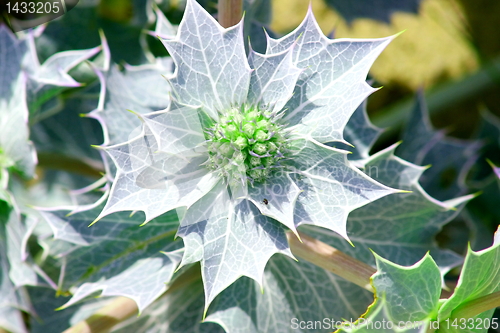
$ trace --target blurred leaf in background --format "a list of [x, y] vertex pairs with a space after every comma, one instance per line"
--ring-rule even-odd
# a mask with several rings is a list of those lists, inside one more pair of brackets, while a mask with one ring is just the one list
[[[428, 86], [445, 79], [456, 78], [473, 71], [478, 68], [478, 61], [474, 50], [469, 43], [465, 35], [466, 23], [463, 17], [463, 11], [455, 0], [422, 0], [418, 15], [399, 11], [394, 11], [389, 22], [382, 22], [371, 19], [357, 19], [352, 22], [350, 16], [342, 17], [343, 11], [336, 12], [327, 6], [325, 0], [313, 0], [312, 6], [319, 23], [325, 33], [335, 29], [335, 37], [340, 38], [344, 37], [357, 38], [373, 38], [396, 34], [402, 31], [406, 31], [397, 38], [377, 60], [371, 69], [371, 73], [376, 80], [383, 84], [395, 83], [402, 86], [406, 90], [415, 90], [423, 85]], [[302, 14], [307, 10], [307, 2], [299, 0], [273, 1], [273, 29], [279, 32], [289, 31], [302, 20]], [[352, 1], [337, 1], [337, 3], [352, 3]], [[392, 11], [390, 7], [384, 5], [384, 9]]]

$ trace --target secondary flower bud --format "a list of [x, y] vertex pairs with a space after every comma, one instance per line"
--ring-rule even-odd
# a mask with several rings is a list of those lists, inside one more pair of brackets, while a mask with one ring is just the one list
[[254, 136], [257, 141], [262, 142], [266, 141], [268, 137], [268, 135], [265, 131], [261, 130], [258, 130], [255, 134]]

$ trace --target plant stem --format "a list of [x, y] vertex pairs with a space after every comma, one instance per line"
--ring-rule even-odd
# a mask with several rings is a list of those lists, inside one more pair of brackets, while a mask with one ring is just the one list
[[[117, 324], [125, 320], [138, 313], [137, 303], [128, 297], [116, 297], [112, 302], [100, 309], [88, 318], [78, 323], [64, 331], [63, 333], [104, 333], [108, 332]], [[199, 265], [193, 265], [176, 279], [172, 283], [165, 293], [160, 297], [163, 297], [193, 282], [198, 279], [201, 279], [201, 275], [199, 269]], [[1, 330], [0, 328], [0, 333], [4, 333]]]
[[374, 291], [370, 283], [370, 278], [376, 271], [376, 269], [320, 241], [302, 233], [299, 233], [302, 242], [291, 232], [287, 232], [288, 239], [292, 252], [298, 256], [355, 284], [374, 293]]
[[80, 174], [96, 178], [102, 177], [102, 173], [105, 172], [103, 162], [96, 161], [89, 158], [85, 159], [86, 158], [80, 159], [62, 154], [47, 152], [39, 152], [38, 157], [39, 165], [40, 167], [56, 169]]
[[[431, 88], [426, 94], [426, 101], [430, 114], [438, 114], [446, 110], [450, 110], [455, 106], [470, 100], [480, 93], [487, 91], [491, 91], [500, 85], [500, 57], [499, 56], [476, 72], [464, 77], [460, 80], [448, 83]], [[396, 135], [402, 126], [407, 120], [408, 115], [412, 111], [415, 102], [413, 97], [400, 101], [393, 104], [374, 115], [371, 119], [376, 126], [386, 129], [382, 135], [381, 140]]]
[[458, 307], [452, 312], [451, 317], [459, 319], [464, 318], [466, 319], [475, 317], [479, 314], [497, 307], [500, 307], [500, 291], [499, 291], [486, 295], [465, 303]]
[[[287, 234], [288, 241], [292, 252], [303, 259], [335, 274], [369, 291], [374, 292], [373, 288], [370, 283], [370, 278], [376, 271], [376, 269], [354, 258], [327, 244], [309, 236], [299, 232], [302, 243], [290, 230]], [[453, 291], [443, 290], [441, 292], [441, 298], [448, 298], [452, 295]]]
[[113, 326], [137, 313], [138, 309], [136, 303], [128, 297], [117, 297], [108, 305], [102, 308], [85, 320], [80, 322], [62, 333], [95, 333], [99, 332], [104, 333], [109, 331]]
[[235, 25], [240, 21], [242, 17], [243, 7], [243, 0], [219, 0], [218, 5], [218, 18], [219, 22], [224, 28], [228, 28]]

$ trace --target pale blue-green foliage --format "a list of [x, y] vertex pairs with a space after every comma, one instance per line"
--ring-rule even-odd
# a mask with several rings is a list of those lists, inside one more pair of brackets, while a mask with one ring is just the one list
[[[373, 301], [373, 294], [325, 270], [303, 260], [295, 261], [284, 256], [274, 256], [269, 262], [264, 273], [263, 286], [263, 294], [258, 284], [247, 278], [240, 279], [226, 289], [214, 301], [210, 308], [206, 321], [219, 323], [228, 332], [254, 333], [263, 332], [290, 332], [292, 319], [296, 318], [300, 321], [322, 321], [325, 317], [339, 322], [344, 318], [355, 321], [365, 310], [367, 306]], [[324, 332], [326, 328], [333, 331], [334, 327], [326, 327], [318, 329], [302, 330], [296, 332]]]
[[23, 320], [20, 310], [29, 311], [29, 301], [27, 298], [26, 292], [20, 283], [20, 277], [17, 273], [28, 273], [25, 278], [33, 277], [31, 269], [26, 270], [20, 257], [23, 251], [22, 246], [22, 239], [18, 236], [23, 234], [24, 227], [21, 223], [19, 213], [13, 210], [7, 211], [3, 210], [5, 202], [0, 202], [1, 207], [0, 216], [0, 298], [2, 301], [0, 304], [0, 327], [5, 328], [16, 333], [27, 332]]
[[50, 101], [52, 97], [67, 87], [76, 87], [81, 85], [67, 74], [69, 70], [98, 52], [99, 48], [88, 50], [62, 52], [54, 55], [40, 65], [34, 46], [34, 34], [28, 33], [16, 37], [5, 25], [0, 25], [0, 198], [0, 298], [2, 302], [0, 313], [0, 326], [14, 332], [27, 332], [20, 311], [30, 312], [31, 308], [24, 285], [55, 285], [38, 267], [29, 256], [26, 248], [28, 239], [36, 224], [34, 216], [22, 214], [18, 203], [12, 194], [7, 170], [16, 172], [27, 178], [33, 177], [37, 160], [33, 145], [29, 140], [28, 119], [30, 115], [39, 115], [44, 109], [40, 101]]
[[[402, 265], [411, 265], [418, 261], [430, 250], [438, 265], [439, 281], [444, 273], [461, 262], [461, 257], [448, 250], [441, 250], [435, 245], [434, 237], [443, 225], [455, 217], [463, 205], [470, 197], [459, 198], [455, 201], [440, 202], [428, 196], [418, 184], [418, 180], [424, 169], [404, 161], [393, 154], [396, 146], [393, 146], [365, 160], [356, 160], [366, 172], [379, 181], [389, 186], [398, 187], [413, 192], [384, 197], [352, 212], [348, 217], [347, 232], [355, 247], [348, 245], [341, 236], [329, 230], [308, 226], [300, 226], [299, 230], [343, 251], [356, 258], [371, 265], [376, 265], [370, 248], [392, 261]], [[338, 277], [334, 274], [300, 259], [296, 262], [283, 256], [274, 256], [269, 262], [264, 273], [264, 294], [260, 294], [260, 287], [249, 279], [239, 280], [225, 290], [215, 299], [208, 312], [207, 320], [219, 323], [229, 332], [287, 332], [293, 318], [303, 321], [331, 318], [337, 321], [344, 318], [356, 320], [373, 300], [373, 296], [367, 291]], [[370, 124], [354, 122], [365, 128]], [[320, 328], [306, 332], [324, 332]]]
[[[344, 153], [318, 143], [342, 139], [343, 128], [359, 103], [374, 90], [364, 82], [369, 66], [391, 39], [330, 41], [322, 34], [310, 12], [299, 28], [288, 37], [270, 42], [273, 46], [265, 56], [252, 52], [248, 61], [245, 52], [241, 24], [228, 29], [223, 28], [194, 1], [189, 1], [176, 37], [163, 40], [176, 65], [175, 72], [169, 77], [173, 100], [165, 111], [144, 114], [143, 100], [133, 101], [133, 94], [128, 94], [129, 106], [143, 121], [144, 127], [129, 128], [128, 139], [122, 127], [117, 131], [123, 143], [104, 147], [118, 168], [108, 201], [100, 217], [122, 210], [143, 210], [147, 221], [170, 210], [187, 206], [188, 210], [181, 222], [180, 236], [184, 238], [186, 249], [184, 264], [201, 260], [206, 294], [206, 308], [216, 295], [242, 275], [249, 276], [260, 282], [266, 261], [275, 253], [289, 253], [284, 231], [275, 219], [294, 230], [299, 224], [314, 224], [327, 227], [346, 237], [345, 226], [348, 212], [395, 191], [372, 180], [350, 165]], [[284, 171], [249, 189], [231, 189], [231, 196], [219, 175], [200, 165], [207, 159], [204, 134], [206, 118], [215, 122], [229, 109], [244, 104], [263, 109], [271, 113], [282, 112], [282, 123], [287, 125], [291, 136], [302, 135], [303, 139], [294, 138]], [[101, 103], [101, 112], [93, 113], [98, 117], [111, 119], [116, 109], [110, 97], [110, 105]], [[109, 138], [115, 134], [112, 123], [107, 129]], [[324, 124], [331, 134], [326, 134]], [[274, 187], [280, 186], [280, 194]], [[322, 222], [328, 216], [329, 223]], [[294, 209], [296, 200], [300, 205]]]
[[[266, 55], [252, 51], [246, 56], [241, 24], [224, 30], [195, 1], [188, 1], [186, 15], [180, 27], [173, 27], [158, 10], [156, 34], [162, 38], [175, 62], [174, 73], [171, 58], [157, 59], [149, 65], [116, 67], [112, 63], [104, 40], [104, 61], [92, 61], [100, 84], [99, 100], [91, 99], [98, 107], [88, 115], [102, 122], [107, 177], [95, 184], [94, 189], [108, 181], [114, 182], [104, 209], [99, 203], [71, 208], [76, 213], [66, 217], [67, 209], [42, 213], [52, 230], [36, 230], [40, 242], [49, 254], [42, 267], [50, 277], [41, 282], [26, 262], [21, 262], [17, 248], [2, 267], [0, 278], [10, 269], [12, 277], [2, 279], [2, 290], [17, 305], [24, 303], [14, 292], [14, 285], [42, 284], [72, 295], [71, 299], [53, 299], [54, 290], [29, 290], [30, 296], [44, 300], [34, 308], [47, 322], [32, 323], [34, 331], [59, 331], [85, 317], [104, 304], [98, 301], [79, 302], [89, 296], [126, 296], [136, 301], [142, 313], [140, 317], [133, 317], [115, 328], [114, 332], [290, 332], [291, 320], [357, 319], [374, 299], [371, 293], [299, 258], [299, 262], [293, 260], [285, 235], [286, 228], [305, 232], [374, 267], [375, 261], [369, 249], [400, 265], [413, 265], [429, 250], [434, 259], [432, 304], [444, 273], [461, 262], [460, 256], [436, 246], [434, 237], [441, 227], [455, 217], [469, 197], [443, 202], [430, 198], [418, 183], [424, 169], [394, 156], [395, 145], [371, 157], [369, 152], [379, 132], [367, 119], [364, 103], [357, 107], [373, 90], [364, 80], [370, 65], [392, 38], [369, 40], [328, 40], [319, 29], [311, 12], [294, 32], [278, 40], [270, 39]], [[228, 109], [243, 105], [258, 107], [282, 115], [277, 121], [286, 128], [291, 145], [284, 168], [263, 183], [243, 189], [230, 188], [208, 169], [202, 166], [208, 157], [204, 131]], [[201, 261], [201, 278], [177, 287], [175, 283], [190, 278], [184, 272]], [[380, 318], [386, 318], [395, 311], [387, 306], [373, 309]], [[69, 307], [53, 317], [46, 312], [64, 304]], [[25, 240], [32, 224], [27, 219], [20, 234]], [[247, 1], [246, 6], [265, 6], [268, 1]], [[6, 307], [12, 318], [19, 317], [19, 310]], [[390, 195], [394, 188], [413, 192]], [[49, 106], [41, 105], [36, 113], [43, 115]], [[11, 194], [5, 189], [0, 198], [7, 201]], [[99, 215], [100, 220], [91, 227], [87, 227]], [[34, 95], [33, 108], [40, 98]], [[1, 181], [5, 186], [7, 176], [2, 175]], [[307, 333], [325, 330], [306, 329]], [[122, 211], [135, 211], [132, 216]], [[166, 294], [153, 302], [166, 289]]]
[[[486, 295], [500, 291], [500, 227], [496, 232], [492, 246], [481, 251], [475, 252], [469, 248], [457, 286], [453, 294], [439, 309], [438, 317], [441, 321], [448, 317], [452, 316], [452, 311], [462, 304]], [[491, 309], [480, 315], [483, 318], [491, 318], [495, 309]]]
[[61, 295], [54, 297], [54, 289], [41, 287], [27, 287], [30, 299], [31, 297], [33, 310], [38, 317], [30, 317], [30, 333], [62, 332], [67, 329], [69, 325], [73, 325], [87, 318], [101, 308], [113, 301], [113, 298], [96, 298], [87, 300], [87, 301], [60, 311], [54, 311], [67, 301], [68, 297]]
[[269, 39], [266, 53], [275, 54], [289, 49], [293, 54], [294, 63], [303, 70], [297, 81], [293, 94], [286, 105], [284, 120], [298, 132], [322, 143], [334, 141], [344, 141], [343, 134], [344, 128], [353, 112], [364, 99], [375, 90], [366, 83], [366, 75], [372, 63], [380, 53], [394, 37], [370, 40], [337, 39], [332, 41], [323, 35], [311, 11], [309, 11], [306, 17], [299, 27], [288, 35], [277, 40]]
[[[188, 1], [184, 17], [175, 36], [162, 40], [176, 64], [174, 73], [167, 77], [173, 97], [169, 107], [163, 111], [144, 114], [142, 105], [131, 100], [128, 107], [139, 115], [144, 125], [131, 129], [123, 143], [103, 147], [115, 162], [117, 172], [108, 201], [100, 217], [122, 210], [143, 210], [147, 221], [170, 210], [179, 208], [182, 217], [179, 235], [184, 239], [186, 248], [183, 264], [201, 260], [207, 308], [213, 298], [243, 274], [261, 282], [265, 264], [274, 253], [290, 254], [281, 222], [292, 230], [302, 224], [312, 224], [328, 228], [347, 238], [345, 230], [347, 216], [350, 211], [396, 191], [373, 180], [349, 164], [345, 152], [321, 144], [335, 140], [344, 142], [342, 133], [347, 122], [358, 105], [374, 90], [365, 81], [369, 67], [392, 38], [365, 40], [330, 40], [323, 35], [310, 12], [296, 31], [279, 40], [269, 40], [268, 52], [264, 55], [251, 52], [248, 61], [245, 53], [242, 23], [225, 30], [194, 1]], [[281, 170], [271, 174], [265, 181], [234, 186], [229, 190], [226, 178], [202, 165], [208, 157], [204, 131], [234, 107], [240, 109], [244, 105], [267, 111], [271, 121], [280, 123], [284, 132], [275, 135], [289, 134], [290, 146]], [[112, 117], [113, 103], [109, 112], [104, 104], [100, 118]], [[182, 206], [188, 208], [184, 214]]]
[[377, 297], [382, 298], [388, 305], [388, 314], [393, 322], [405, 321], [420, 321], [431, 319], [428, 317], [434, 315], [438, 305], [441, 288], [441, 274], [436, 264], [427, 253], [424, 258], [409, 268], [405, 268], [395, 265], [379, 256], [375, 255], [377, 263], [377, 273], [372, 276], [372, 282], [376, 289]]
[[123, 295], [135, 300], [141, 311], [166, 290], [165, 283], [169, 281], [182, 256], [182, 252], [176, 251], [182, 247], [182, 242], [172, 240], [179, 225], [175, 211], [151, 221], [146, 228], [138, 226], [143, 218], [140, 213], [132, 216], [126, 213], [116, 213], [101, 219], [99, 228], [88, 228], [103, 206], [65, 217], [65, 212], [61, 210], [56, 212], [41, 212], [54, 233], [54, 240], [50, 245], [51, 255], [61, 259], [60, 275], [63, 279], [59, 281], [58, 289], [65, 291], [77, 286], [72, 298], [64, 306], [68, 306], [93, 293], [101, 291], [103, 296]]
[[27, 34], [23, 39], [17, 39], [6, 26], [0, 25], [0, 51], [2, 58], [0, 65], [0, 168], [11, 167], [29, 178], [33, 176], [36, 162], [36, 156], [31, 142], [28, 141], [29, 132], [27, 126], [29, 114], [38, 114], [42, 106], [38, 100], [48, 100], [56, 94], [62, 91], [63, 87], [76, 87], [81, 85], [67, 74], [69, 70], [99, 52], [99, 47], [89, 50], [61, 52], [54, 55], [40, 65], [32, 41], [35, 37], [31, 34]]
[[[203, 284], [198, 275], [198, 279], [190, 281], [180, 289], [174, 289], [175, 286], [145, 310], [140, 317], [132, 317], [122, 323], [111, 332], [115, 333], [144, 332], [195, 333], [221, 333], [226, 332], [220, 325], [201, 321], [201, 317], [203, 310], [204, 298], [203, 291]], [[196, 274], [200, 273], [195, 271]]]
[[108, 58], [106, 66], [109, 69], [105, 70], [96, 69], [101, 83], [101, 91], [99, 103], [96, 109], [89, 116], [101, 121], [105, 134], [105, 144], [114, 144], [121, 143], [128, 140], [134, 129], [138, 127], [137, 122], [137, 118], [133, 113], [123, 111], [132, 109], [136, 113], [145, 114], [165, 108], [169, 105], [168, 91], [169, 89], [168, 83], [162, 78], [162, 74], [167, 74], [171, 72], [171, 65], [170, 61], [163, 61], [159, 58], [155, 64], [136, 66], [127, 66], [125, 71], [121, 72], [114, 66], [110, 66]]
[[375, 126], [369, 121], [366, 111], [367, 101], [365, 100], [356, 110], [351, 117], [344, 130], [344, 139], [353, 146], [344, 145], [340, 147], [338, 147], [352, 152], [348, 155], [348, 159], [352, 161], [362, 159], [368, 158], [371, 148], [383, 130], [380, 129]]
[[[289, 329], [290, 318], [313, 319], [327, 317], [356, 319], [372, 301], [369, 293], [313, 265], [277, 256], [271, 259], [263, 274], [262, 269], [270, 255], [276, 252], [288, 253], [288, 249], [282, 228], [277, 222], [262, 215], [246, 200], [234, 208], [227, 204], [228, 192], [213, 190], [189, 208], [183, 218], [179, 232], [186, 246], [183, 265], [202, 260], [205, 289], [205, 300], [211, 301], [220, 291], [227, 287], [214, 302], [206, 320], [220, 323], [227, 331], [260, 332], [278, 332]], [[412, 193], [394, 195], [377, 205], [380, 199], [350, 214], [353, 222], [348, 224], [347, 234], [356, 236], [354, 249], [334, 232], [310, 227], [301, 227], [310, 234], [345, 251], [361, 260], [374, 264], [368, 248], [372, 248], [400, 264], [412, 264], [431, 248], [443, 273], [460, 262], [460, 258], [449, 251], [441, 251], [434, 244], [433, 237], [443, 225], [456, 215], [458, 206], [469, 198], [462, 198], [454, 202], [442, 203], [432, 199], [419, 187], [418, 181], [423, 169], [405, 162], [393, 156], [394, 148], [368, 159], [368, 152], [378, 132], [367, 120], [364, 109], [360, 107], [344, 130], [344, 136], [354, 142], [358, 153], [349, 156], [355, 164], [365, 168], [366, 173], [388, 186], [413, 191]], [[299, 207], [301, 211], [327, 215], [326, 211], [335, 213], [341, 225], [349, 211], [335, 205], [312, 205], [328, 197], [315, 195], [312, 187], [319, 178], [327, 179], [329, 175], [353, 175], [361, 185], [359, 192], [376, 185], [366, 177], [358, 177], [359, 173], [348, 164], [345, 153], [303, 140], [296, 141], [293, 150], [300, 158], [294, 159], [296, 173], [287, 177], [275, 177], [262, 186], [262, 191], [276, 183], [289, 190], [280, 198], [271, 191], [265, 192], [272, 207], [263, 204], [258, 187], [248, 189], [247, 198], [266, 215], [275, 218], [293, 230], [302, 220], [295, 220], [291, 208], [299, 194], [292, 191], [292, 175], [296, 183], [308, 184], [300, 190], [310, 194], [301, 202], [309, 204], [307, 208]], [[109, 152], [119, 163], [119, 173], [141, 175], [144, 184], [163, 186], [155, 182], [168, 175], [169, 170], [160, 170], [157, 166], [174, 157], [156, 154], [154, 163], [142, 164], [148, 154], [129, 154], [138, 147], [148, 145], [153, 152], [157, 150], [186, 154], [199, 146], [201, 138], [197, 139], [197, 123], [192, 121], [199, 110], [176, 102], [165, 112], [146, 114], [140, 117], [146, 125], [142, 130], [146, 135], [109, 148]], [[330, 42], [320, 35], [310, 13], [296, 34], [305, 36], [310, 42], [317, 38], [328, 51]], [[189, 96], [209, 114], [213, 112], [213, 103], [223, 103], [214, 97], [192, 92]], [[300, 39], [269, 57], [253, 54], [269, 61], [279, 59], [278, 65], [294, 50], [304, 48]], [[246, 274], [262, 283], [264, 294], [260, 292], [261, 287], [248, 278], [240, 279], [227, 288], [246, 268], [242, 264], [258, 270], [246, 270]], [[242, 225], [237, 218], [242, 212], [251, 213], [255, 222]], [[315, 73], [302, 69], [303, 82], [314, 81]], [[168, 188], [143, 188], [142, 193], [167, 192]], [[134, 210], [143, 203], [124, 201], [122, 206]], [[179, 90], [179, 96], [184, 96], [189, 86], [188, 76]], [[326, 182], [321, 191], [332, 191], [339, 184]], [[424, 230], [416, 235], [408, 231], [408, 217], [412, 220], [412, 230]], [[260, 232], [257, 238], [247, 231], [250, 226]], [[135, 186], [136, 175], [127, 180], [128, 186]], [[208, 87], [214, 91], [220, 88], [216, 82], [211, 82]], [[255, 250], [244, 252], [232, 250], [247, 247]], [[203, 22], [216, 26], [212, 19], [205, 17]], [[174, 123], [178, 126], [176, 133], [170, 129]], [[315, 163], [324, 167], [314, 172]], [[148, 199], [145, 205], [157, 206]], [[394, 196], [399, 198], [393, 210]], [[119, 200], [112, 199], [112, 204], [121, 204]], [[236, 256], [244, 256], [246, 261], [238, 260]], [[224, 224], [224, 216], [229, 216], [230, 220]], [[150, 194], [140, 196], [151, 200]], [[221, 276], [227, 277], [225, 281], [217, 280]], [[300, 88], [294, 87], [295, 93], [300, 93]], [[130, 163], [131, 157], [140, 159]], [[225, 188], [219, 183], [215, 189]], [[225, 243], [235, 246], [218, 246]], [[148, 173], [150, 182], [144, 180]], [[174, 94], [177, 85], [172, 84]], [[221, 59], [211, 54], [212, 59]], [[203, 105], [206, 100], [210, 107]], [[389, 221], [391, 228], [385, 227]], [[355, 133], [363, 134], [356, 138]]]
[[[364, 319], [351, 327], [342, 328], [342, 332], [379, 332], [380, 328], [375, 326], [377, 321], [379, 326], [385, 321], [385, 332], [427, 332], [428, 327], [437, 328], [436, 332], [445, 333], [456, 333], [460, 332], [475, 333], [484, 333], [488, 331], [490, 321], [483, 320], [492, 316], [494, 309], [489, 310], [470, 318], [460, 318], [454, 323], [453, 311], [466, 303], [500, 290], [499, 264], [500, 246], [500, 231], [497, 231], [492, 246], [477, 253], [469, 249], [465, 261], [459, 281], [451, 297], [444, 300], [439, 300], [441, 291], [441, 279], [438, 267], [430, 255], [426, 254], [422, 260], [409, 267], [399, 266], [375, 254], [378, 272], [371, 278], [377, 297], [375, 304], [370, 307]], [[388, 328], [388, 322], [392, 322], [393, 328]]]
[[[402, 137], [402, 143], [397, 151], [400, 157], [418, 165], [428, 165], [432, 166], [422, 174], [421, 183], [428, 193], [439, 200], [449, 199], [467, 192], [465, 181], [467, 174], [478, 158], [478, 153], [482, 143], [478, 141], [466, 141], [446, 136], [446, 130], [434, 130], [430, 122], [428, 111], [423, 94], [421, 91], [417, 96], [414, 108]], [[447, 158], [441, 158], [446, 154]]]
[[23, 60], [30, 55], [27, 40], [18, 40], [5, 25], [0, 25], [0, 54], [3, 60], [0, 65], [0, 168], [14, 167], [29, 177], [33, 176], [36, 157], [32, 144], [28, 140], [28, 131], [27, 124], [29, 111], [26, 102], [26, 76], [21, 69]]

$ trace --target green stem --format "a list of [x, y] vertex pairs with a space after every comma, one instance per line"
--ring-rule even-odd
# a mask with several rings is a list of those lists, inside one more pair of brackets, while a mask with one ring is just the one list
[[287, 232], [287, 236], [292, 253], [300, 257], [353, 283], [369, 291], [374, 292], [370, 282], [370, 278], [376, 271], [376, 269], [320, 241], [299, 232], [300, 240], [291, 232]]
[[237, 24], [241, 20], [243, 11], [243, 0], [219, 0], [218, 5], [218, 18], [219, 22], [224, 28], [228, 28]]
[[484, 296], [478, 298], [461, 305], [454, 310], [451, 315], [451, 318], [455, 319], [456, 317], [457, 319], [466, 318], [464, 319], [472, 318], [484, 312], [495, 308], [500, 306], [500, 290], [491, 294]]
[[80, 322], [63, 332], [64, 333], [93, 333], [102, 332], [100, 333], [108, 332], [113, 326], [137, 313], [138, 309], [136, 303], [128, 297], [117, 297], [108, 305], [102, 308], [85, 320]]
[[80, 159], [73, 157], [56, 153], [48, 152], [39, 152], [38, 155], [39, 166], [41, 167], [54, 169], [63, 170], [88, 176], [98, 178], [102, 177], [102, 173], [104, 172], [104, 165], [100, 162], [95, 161], [90, 159]]
[[[479, 93], [500, 87], [500, 56], [476, 72], [465, 77], [457, 81], [437, 86], [429, 90], [426, 94], [426, 100], [430, 114], [437, 114], [450, 109], [455, 105], [459, 105], [471, 99]], [[383, 138], [387, 138], [395, 136], [407, 119], [413, 108], [415, 102], [413, 96], [378, 112], [372, 118], [373, 123], [379, 127], [388, 129], [383, 134]]]
[[[299, 232], [300, 241], [292, 232], [288, 231], [287, 236], [292, 253], [301, 258], [315, 265], [331, 272], [369, 291], [374, 292], [371, 282], [371, 277], [377, 270], [371, 266], [352, 257], [329, 245], [309, 236]], [[441, 298], [448, 298], [452, 293], [452, 291], [442, 290], [441, 294]]]

